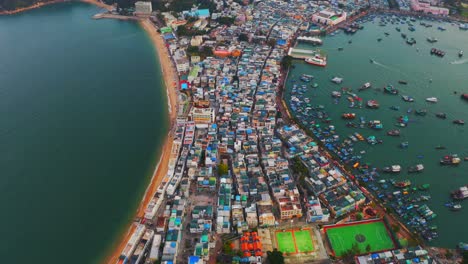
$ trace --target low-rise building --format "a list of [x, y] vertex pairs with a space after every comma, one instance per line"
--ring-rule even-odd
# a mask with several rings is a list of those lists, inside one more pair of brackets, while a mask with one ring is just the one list
[[347, 13], [343, 11], [337, 12], [334, 11], [330, 9], [326, 9], [317, 13], [312, 16], [312, 21], [320, 24], [333, 26], [338, 24], [346, 20], [347, 16]]
[[135, 2], [135, 15], [150, 15], [152, 12], [152, 4], [151, 2], [143, 1], [139, 1]]

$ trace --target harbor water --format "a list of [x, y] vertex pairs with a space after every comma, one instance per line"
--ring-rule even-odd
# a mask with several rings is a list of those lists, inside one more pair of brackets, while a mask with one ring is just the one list
[[[319, 126], [326, 127], [332, 124], [342, 140], [356, 132], [366, 138], [370, 136], [383, 140], [382, 144], [371, 145], [364, 141], [354, 143], [354, 154], [362, 156], [361, 162], [379, 168], [399, 164], [403, 171], [397, 175], [380, 173], [380, 177], [369, 183], [376, 185], [380, 179], [411, 180], [412, 187], [427, 183], [431, 186], [428, 192], [432, 199], [418, 204], [427, 204], [438, 216], [429, 223], [438, 227], [439, 237], [429, 244], [437, 246], [454, 248], [459, 241], [466, 241], [468, 234], [466, 223], [468, 216], [468, 203], [461, 202], [465, 208], [457, 212], [451, 211], [443, 205], [450, 200], [450, 192], [468, 183], [468, 162], [462, 160], [468, 155], [468, 139], [467, 126], [456, 125], [451, 122], [456, 119], [468, 120], [468, 103], [460, 98], [460, 94], [468, 92], [468, 57], [459, 58], [458, 54], [460, 50], [468, 51], [468, 32], [459, 30], [458, 26], [443, 22], [425, 21], [433, 27], [420, 26], [420, 20], [411, 22], [416, 30], [410, 31], [407, 24], [392, 24], [388, 21], [386, 26], [379, 25], [380, 18], [363, 23], [364, 28], [352, 36], [342, 32], [323, 38], [324, 45], [319, 48], [328, 55], [328, 65], [324, 68], [309, 65], [297, 59], [288, 76], [285, 100], [290, 105], [291, 92], [293, 85], [307, 85], [307, 89], [300, 98], [309, 98], [312, 108], [320, 104], [331, 119], [330, 123], [318, 122]], [[383, 124], [383, 130], [347, 126], [348, 122], [353, 121], [358, 124], [361, 116], [367, 121], [380, 120]], [[438, 161], [447, 154], [458, 154], [462, 161], [459, 166], [441, 166]], [[342, 91], [342, 87], [351, 88], [352, 92], [362, 99], [362, 107], [350, 108], [349, 95]], [[407, 167], [422, 163], [425, 168], [422, 173], [408, 174]], [[403, 128], [395, 126], [398, 117], [406, 115], [409, 119], [408, 126]], [[383, 87], [390, 84], [399, 90], [399, 95], [392, 95], [383, 92]], [[380, 109], [370, 109], [366, 107], [367, 100], [378, 100]], [[445, 51], [446, 55], [442, 58], [430, 54], [431, 47]], [[391, 137], [386, 135], [387, 130], [398, 129], [402, 132], [400, 137]], [[342, 113], [356, 113], [356, 120], [342, 120]], [[302, 74], [314, 75], [314, 79], [307, 83], [300, 80]], [[401, 33], [417, 40], [415, 45], [407, 44]], [[361, 91], [357, 91], [365, 82], [371, 82], [372, 88]], [[342, 92], [342, 98], [336, 99], [331, 97], [332, 90]], [[407, 95], [415, 98], [413, 103], [403, 101], [401, 95]], [[342, 84], [336, 84], [330, 81], [334, 76], [343, 78]], [[439, 112], [446, 113], [447, 119], [440, 119], [434, 115]], [[437, 97], [438, 103], [425, 102], [428, 97]], [[299, 43], [299, 48], [314, 49], [310, 45]], [[425, 116], [415, 114], [415, 112], [424, 109], [428, 112]], [[434, 44], [426, 40], [431, 37], [439, 39]], [[408, 142], [408, 148], [400, 148], [401, 142]], [[435, 146], [444, 146], [444, 150], [437, 150]], [[313, 121], [302, 116], [301, 120]], [[407, 81], [406, 86], [398, 81]], [[317, 84], [318, 88], [312, 88], [313, 83]], [[396, 27], [400, 28], [401, 32], [396, 31]], [[360, 103], [355, 100], [355, 107]], [[439, 30], [439, 26], [447, 30]]]
[[16, 15], [0, 17], [0, 207], [2, 211], [0, 222], [0, 253], [3, 263], [100, 263], [130, 223], [159, 158], [159, 152], [168, 129], [167, 104], [160, 69], [151, 41], [138, 24], [125, 21], [91, 19], [100, 9], [87, 4], [74, 2], [52, 5]]

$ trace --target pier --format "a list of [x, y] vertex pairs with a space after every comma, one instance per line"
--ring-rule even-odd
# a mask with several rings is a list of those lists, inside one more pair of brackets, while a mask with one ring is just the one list
[[312, 50], [302, 49], [294, 48], [290, 48], [288, 52], [288, 55], [296, 59], [303, 59], [310, 58], [314, 57], [317, 52], [318, 51]]

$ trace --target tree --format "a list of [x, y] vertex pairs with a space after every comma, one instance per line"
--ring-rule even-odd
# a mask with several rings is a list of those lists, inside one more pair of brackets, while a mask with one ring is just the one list
[[268, 263], [273, 264], [284, 264], [284, 260], [283, 253], [275, 248], [273, 251], [267, 251], [267, 259]]
[[356, 216], [356, 220], [359, 221], [363, 219], [363, 217], [362, 213], [357, 213]]
[[283, 57], [281, 61], [281, 66], [284, 70], [289, 69], [289, 68], [292, 64], [292, 60], [293, 58], [291, 56], [287, 55]]
[[463, 260], [462, 259], [462, 264], [468, 264], [468, 251], [464, 251], [462, 254]]
[[222, 176], [223, 175], [227, 175], [228, 173], [228, 165], [223, 163], [220, 163], [218, 166], [218, 175]]
[[247, 35], [248, 34], [242, 33], [240, 34], [239, 35], [238, 40], [241, 41], [249, 42], [248, 41], [249, 39]]
[[366, 248], [366, 252], [370, 252], [371, 250], [371, 245], [369, 244], [367, 244]]
[[234, 23], [235, 19], [236, 18], [230, 17], [220, 17], [215, 20], [220, 24], [230, 26]]
[[274, 46], [275, 48], [276, 44], [277, 40], [273, 38], [272, 38], [268, 40], [268, 45], [273, 48]]

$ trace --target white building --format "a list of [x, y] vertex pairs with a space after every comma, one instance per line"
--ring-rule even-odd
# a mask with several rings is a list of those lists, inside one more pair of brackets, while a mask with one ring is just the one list
[[188, 60], [189, 59], [183, 58], [181, 59], [177, 59], [176, 62], [177, 70], [180, 74], [180, 72], [185, 72], [189, 70], [190, 64]]
[[318, 23], [325, 25], [336, 25], [346, 20], [347, 16], [346, 12], [340, 12], [342, 13], [335, 12], [329, 9], [325, 9], [317, 13], [312, 16], [312, 21]]
[[142, 1], [138, 1], [136, 2], [135, 3], [135, 14], [138, 15], [150, 15], [152, 12], [152, 6], [151, 2]]

